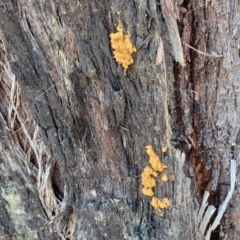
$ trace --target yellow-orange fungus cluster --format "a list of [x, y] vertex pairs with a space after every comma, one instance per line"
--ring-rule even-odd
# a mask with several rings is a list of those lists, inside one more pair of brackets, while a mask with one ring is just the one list
[[168, 147], [164, 146], [162, 148], [162, 152], [164, 153], [168, 151]]
[[161, 177], [162, 181], [167, 182], [168, 181], [168, 177], [167, 174], [163, 173], [162, 175], [162, 179]]
[[153, 188], [156, 187], [156, 179], [154, 179], [158, 176], [158, 172], [162, 173], [162, 177], [161, 178], [164, 182], [168, 181], [168, 177], [166, 173], [164, 173], [164, 171], [167, 167], [168, 166], [163, 163], [162, 163], [159, 157], [154, 151], [153, 147], [151, 146], [146, 146], [146, 151], [149, 156], [149, 162], [151, 166], [149, 166], [145, 167], [141, 175], [143, 188], [142, 187], [142, 192], [144, 195], [152, 197], [151, 206], [155, 208], [159, 213], [162, 217], [163, 214], [161, 209], [167, 208], [170, 206], [170, 202], [168, 198], [161, 199], [155, 198]]
[[124, 27], [120, 24], [118, 24], [116, 33], [111, 33], [110, 35], [110, 39], [111, 45], [113, 49], [114, 57], [119, 64], [121, 64], [124, 69], [125, 72], [128, 68], [133, 62], [132, 53], [136, 52], [136, 48], [135, 47], [132, 43], [129, 34], [124, 35], [123, 28]]
[[160, 199], [159, 199], [155, 197], [153, 197], [151, 202], [151, 206], [153, 207], [157, 210], [158, 210], [159, 213], [162, 217], [163, 215], [162, 209], [166, 209], [171, 205], [169, 200], [168, 198]]
[[149, 156], [149, 162], [152, 168], [156, 171], [163, 172], [167, 167], [166, 165], [162, 163], [159, 157], [154, 151], [153, 147], [151, 146], [146, 146], [147, 152], [147, 153]]
[[145, 195], [149, 196], [153, 196], [154, 194], [152, 188], [154, 188], [156, 185], [156, 181], [154, 177], [157, 177], [157, 172], [152, 169], [151, 167], [147, 166], [143, 171], [141, 175], [142, 179], [143, 188], [142, 189], [142, 193]]

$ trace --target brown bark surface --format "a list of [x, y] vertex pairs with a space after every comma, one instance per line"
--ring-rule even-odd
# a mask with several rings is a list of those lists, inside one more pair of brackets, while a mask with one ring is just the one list
[[[230, 188], [229, 163], [230, 159], [238, 160], [239, 156], [239, 70], [239, 17], [240, 7], [238, 1], [206, 1], [188, 0], [178, 4], [170, 1], [140, 0], [69, 1], [49, 0], [0, 0], [0, 169], [1, 173], [0, 184], [0, 239], [174, 239], [205, 239], [199, 232], [201, 221], [197, 216], [205, 190], [210, 192], [209, 204], [219, 208]], [[141, 194], [141, 173], [148, 164], [148, 156], [145, 149], [146, 145], [152, 145], [157, 153], [168, 167], [166, 173], [170, 180], [164, 183], [158, 176], [154, 195], [160, 198], [169, 197], [171, 204], [162, 217], [150, 204], [151, 198]], [[109, 34], [115, 32], [120, 21], [123, 25], [125, 33], [129, 33], [137, 51], [133, 56], [134, 62], [126, 72], [114, 59]], [[239, 193], [237, 184], [236, 189], [220, 225], [212, 235], [212, 239], [239, 239]], [[160, 150], [166, 145], [169, 149], [165, 154]], [[209, 223], [214, 222], [215, 214]]]

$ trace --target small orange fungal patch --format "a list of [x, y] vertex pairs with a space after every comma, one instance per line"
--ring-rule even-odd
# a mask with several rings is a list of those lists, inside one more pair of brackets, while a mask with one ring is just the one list
[[158, 173], [151, 168], [151, 167], [148, 166], [144, 168], [142, 175], [143, 176], [148, 175], [146, 176], [150, 175], [154, 175], [152, 176], [157, 177]]
[[159, 213], [162, 217], [163, 215], [162, 209], [167, 209], [171, 204], [168, 198], [161, 199], [154, 197], [153, 197], [151, 202], [151, 206], [155, 208]]
[[147, 146], [146, 145], [147, 153], [149, 156], [149, 162], [152, 168], [156, 171], [162, 172], [168, 167], [163, 163], [162, 163], [159, 157], [154, 151], [153, 147], [150, 145], [151, 146]]
[[163, 180], [161, 181], [167, 182], [168, 181], [168, 177], [167, 174], [163, 173], [161, 179]]
[[153, 190], [152, 189], [152, 188], [143, 187], [142, 190], [142, 192], [144, 195], [152, 197], [154, 194]]
[[164, 146], [162, 148], [162, 152], [164, 153], [168, 151], [168, 147]]
[[146, 146], [146, 151], [149, 156], [149, 162], [151, 166], [149, 166], [145, 167], [141, 175], [143, 188], [142, 189], [142, 193], [147, 196], [152, 197], [151, 204], [152, 207], [157, 210], [160, 215], [163, 216], [163, 212], [162, 210], [169, 207], [170, 206], [170, 202], [168, 198], [160, 199], [155, 197], [154, 194], [153, 188], [156, 187], [156, 182], [155, 178], [158, 176], [158, 172], [161, 172], [161, 178], [163, 182], [167, 182], [168, 181], [168, 177], [166, 173], [163, 171], [168, 167], [163, 163], [162, 163], [159, 157], [154, 151], [153, 147], [150, 145], [151, 146]]
[[130, 36], [130, 34], [128, 34], [124, 35], [123, 28], [122, 24], [119, 23], [117, 27], [117, 32], [115, 33], [111, 33], [110, 35], [110, 39], [111, 45], [114, 51], [113, 50], [114, 57], [119, 64], [121, 64], [124, 69], [125, 72], [128, 68], [133, 62], [132, 53], [136, 52], [137, 51], [136, 48], [131, 41]]
[[142, 189], [142, 193], [145, 195], [149, 196], [153, 196], [154, 194], [152, 188], [154, 188], [156, 185], [156, 181], [154, 177], [157, 177], [157, 172], [152, 169], [152, 168], [148, 166], [146, 167], [145, 167], [141, 175], [143, 188]]
[[142, 179], [142, 184], [143, 186], [148, 188], [152, 188], [156, 186], [156, 181], [154, 177], [151, 176], [157, 176], [157, 173], [152, 169], [148, 166], [146, 166], [141, 175]]

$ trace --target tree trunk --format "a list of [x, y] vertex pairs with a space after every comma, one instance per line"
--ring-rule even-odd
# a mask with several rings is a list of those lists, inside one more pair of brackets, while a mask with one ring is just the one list
[[[0, 239], [177, 239], [203, 239], [221, 209], [221, 205], [230, 189], [230, 159], [239, 159], [239, 119], [240, 115], [238, 81], [240, 32], [238, 27], [240, 6], [237, 1], [207, 1], [187, 0], [177, 4], [170, 1], [139, 0], [105, 1], [14, 0], [10, 1], [0, 0], [0, 124], [1, 214]], [[143, 195], [141, 173], [149, 164], [146, 149], [150, 144], [167, 167], [164, 173], [169, 177], [167, 182], [161, 181], [161, 174], [156, 178], [155, 197], [170, 199], [171, 205], [160, 212], [151, 206], [151, 197]], [[239, 233], [240, 196], [237, 189], [232, 197], [217, 229], [212, 232], [211, 239], [238, 239]], [[125, 35], [129, 36], [137, 51], [132, 55], [134, 62], [127, 69], [116, 61], [110, 39], [110, 33], [115, 33], [121, 24]], [[200, 214], [199, 209], [206, 211], [208, 204], [218, 208], [208, 221]], [[204, 209], [203, 194], [210, 193]], [[161, 150], [165, 146], [169, 148], [167, 152]]]

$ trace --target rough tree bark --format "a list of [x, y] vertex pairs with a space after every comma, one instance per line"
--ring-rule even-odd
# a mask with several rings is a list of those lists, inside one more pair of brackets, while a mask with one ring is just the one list
[[[208, 203], [218, 208], [224, 200], [230, 188], [230, 176], [229, 169], [230, 159], [239, 160], [239, 124], [240, 108], [239, 59], [240, 33], [239, 29], [240, 9], [238, 1], [213, 1], [184, 0], [179, 2], [147, 0], [90, 0], [69, 1], [65, 0], [0, 0], [0, 136], [0, 167], [1, 171], [0, 186], [1, 222], [0, 239], [172, 239], [205, 239], [199, 229], [202, 221], [198, 216], [204, 192], [209, 191]], [[150, 206], [150, 199], [141, 193], [141, 172], [148, 163], [148, 157], [144, 148], [151, 144], [167, 166], [167, 174], [175, 176], [175, 181], [162, 182], [158, 178], [155, 193], [159, 198], [169, 197], [171, 204], [162, 217]], [[124, 31], [129, 33], [138, 50], [133, 56], [134, 62], [126, 72], [115, 62], [108, 34], [116, 31], [119, 20], [123, 25]], [[219, 226], [212, 234], [212, 239], [239, 239], [240, 203], [238, 185]], [[165, 145], [170, 150], [163, 154], [160, 149]], [[215, 213], [208, 225], [214, 223]], [[156, 59], [157, 51], [162, 60]]]

